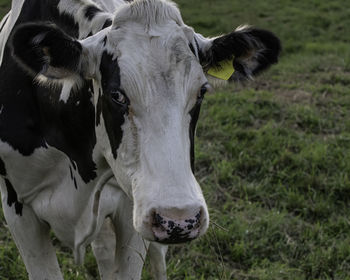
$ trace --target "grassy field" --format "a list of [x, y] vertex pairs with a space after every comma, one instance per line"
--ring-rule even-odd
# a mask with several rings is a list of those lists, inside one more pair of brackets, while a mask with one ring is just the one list
[[[196, 147], [197, 159], [196, 173], [206, 196], [213, 222], [206, 236], [188, 245], [172, 247], [168, 255], [168, 279], [178, 280], [219, 279], [255, 280], [350, 279], [350, 36], [350, 1], [336, 0], [332, 1], [320, 0], [257, 0], [247, 1], [225, 0], [177, 0], [186, 22], [205, 35], [215, 35], [229, 31], [240, 24], [247, 23], [271, 30], [281, 38], [284, 48], [280, 63], [248, 85], [230, 85], [207, 96], [201, 113]], [[0, 279], [26, 279], [25, 269], [1, 216], [0, 221]], [[74, 267], [70, 252], [57, 244], [60, 263], [65, 273], [65, 279], [96, 279], [96, 266], [90, 251], [83, 268]], [[0, 14], [6, 10], [8, 1], [0, 0]], [[144, 270], [143, 279], [151, 279], [147, 264]]]

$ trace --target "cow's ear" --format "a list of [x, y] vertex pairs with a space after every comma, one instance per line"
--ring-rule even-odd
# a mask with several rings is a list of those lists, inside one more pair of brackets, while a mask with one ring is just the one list
[[233, 74], [231, 79], [236, 80], [243, 80], [251, 78], [266, 69], [272, 64], [277, 63], [279, 55], [281, 51], [281, 44], [279, 39], [270, 31], [244, 26], [238, 28], [230, 34], [207, 40], [203, 37], [197, 34], [196, 39], [198, 43], [199, 51], [199, 57], [205, 71], [217, 73], [223, 71], [227, 73], [230, 69], [222, 69], [225, 68], [230, 68], [229, 64], [234, 67], [232, 69]]
[[31, 74], [44, 83], [49, 82], [53, 83], [63, 81], [68, 79], [77, 83], [82, 79], [81, 59], [82, 55], [82, 45], [76, 40], [66, 34], [56, 26], [52, 24], [44, 24], [31, 23], [20, 25], [14, 32], [12, 38], [12, 47], [13, 55], [22, 66]]

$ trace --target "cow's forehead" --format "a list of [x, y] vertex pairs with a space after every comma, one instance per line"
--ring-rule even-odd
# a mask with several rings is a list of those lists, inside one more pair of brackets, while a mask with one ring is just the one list
[[157, 26], [146, 31], [142, 25], [129, 22], [122, 27], [117, 29], [111, 29], [108, 35], [106, 48], [118, 62], [120, 73], [121, 87], [127, 94], [129, 98], [146, 104], [148, 100], [144, 100], [142, 95], [147, 94], [149, 102], [153, 102], [152, 98], [159, 98], [163, 96], [167, 98], [182, 95], [190, 95], [194, 90], [191, 89], [192, 85], [196, 90], [207, 81], [197, 58], [192, 52], [189, 46], [190, 42], [185, 33], [183, 28], [174, 22], [170, 22], [162, 26]]
[[108, 36], [108, 44], [112, 52], [120, 51], [116, 55], [120, 57], [121, 55], [125, 56], [132, 53], [133, 56], [140, 54], [149, 58], [156, 53], [160, 57], [169, 59], [175, 56], [176, 60], [182, 60], [182, 56], [188, 54], [188, 49], [189, 43], [194, 39], [194, 32], [183, 23], [180, 13], [176, 6], [172, 2], [162, 1], [137, 1], [120, 9], [115, 15], [113, 23]]
[[155, 70], [151, 72], [164, 72], [175, 71], [184, 64], [189, 67], [191, 63], [198, 61], [190, 49], [188, 40], [180, 28], [175, 25], [169, 25], [161, 29], [159, 27], [155, 36], [151, 31], [147, 34], [145, 33], [141, 34], [134, 31], [122, 34], [116, 41], [116, 45], [114, 49], [120, 63], [130, 64], [137, 68], [136, 71], [148, 70]]
[[177, 7], [175, 3], [169, 1], [163, 0], [150, 0], [146, 1], [135, 1], [130, 4], [122, 5], [115, 14], [113, 25], [114, 29], [118, 28], [126, 22], [137, 22], [142, 24], [146, 29], [150, 29], [152, 27], [162, 25], [170, 20], [174, 21], [179, 25], [183, 25], [183, 21], [180, 12]]
[[185, 98], [193, 92], [190, 88], [192, 84], [197, 88], [205, 81], [205, 77], [198, 61], [191, 51], [185, 38], [179, 36], [175, 36], [166, 42], [163, 37], [145, 38], [139, 41], [132, 47], [130, 47], [130, 42], [135, 44], [135, 40], [121, 42], [118, 48], [120, 55], [118, 58], [118, 63], [120, 68], [121, 82], [122, 88], [129, 94], [131, 99], [139, 97], [140, 94], [147, 95], [151, 103], [155, 99], [160, 100], [164, 98], [169, 101], [175, 97], [180, 101], [186, 102]]

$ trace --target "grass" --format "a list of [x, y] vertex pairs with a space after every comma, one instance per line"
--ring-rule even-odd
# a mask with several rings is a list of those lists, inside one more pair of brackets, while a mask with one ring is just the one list
[[[284, 49], [280, 62], [266, 73], [244, 87], [240, 85], [229, 85], [206, 97], [203, 106], [197, 134], [196, 157], [196, 174], [205, 194], [213, 222], [206, 236], [188, 245], [171, 247], [168, 257], [168, 270], [169, 280], [196, 279], [276, 280], [331, 279], [345, 280], [350, 278], [350, 81], [350, 35], [350, 1], [300, 0], [237, 1], [233, 0], [178, 0], [185, 22], [208, 37], [229, 31], [235, 26], [247, 23], [271, 30], [281, 38]], [[0, 279], [26, 279], [26, 273], [17, 251], [5, 226], [0, 226]], [[55, 241], [66, 279], [96, 279], [96, 266], [90, 251], [83, 268], [77, 268], [72, 263], [71, 254]], [[151, 279], [147, 264], [142, 279]], [[6, 8], [7, 1], [1, 0], [0, 13]], [[5, 225], [2, 216], [0, 224]]]

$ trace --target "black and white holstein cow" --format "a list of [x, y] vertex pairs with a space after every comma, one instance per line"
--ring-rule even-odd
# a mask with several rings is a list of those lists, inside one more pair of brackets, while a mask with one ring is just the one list
[[0, 182], [3, 211], [10, 230], [26, 266], [30, 279], [63, 279], [49, 235], [50, 229], [65, 244], [72, 248], [77, 262], [82, 263], [86, 246], [92, 243], [102, 279], [140, 279], [144, 258], [148, 249], [156, 279], [166, 279], [164, 255], [167, 246], [159, 245], [190, 241], [205, 233], [209, 222], [208, 210], [200, 187], [193, 174], [194, 156], [194, 134], [202, 100], [209, 86], [205, 72], [225, 61], [231, 60], [235, 69], [232, 80], [240, 80], [252, 77], [277, 62], [281, 46], [278, 38], [268, 31], [243, 26], [229, 34], [215, 38], [205, 38], [184, 23], [175, 4], [165, 0], [137, 0], [133, 1], [111, 0], [14, 0], [11, 11], [0, 24]]

